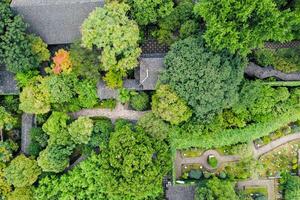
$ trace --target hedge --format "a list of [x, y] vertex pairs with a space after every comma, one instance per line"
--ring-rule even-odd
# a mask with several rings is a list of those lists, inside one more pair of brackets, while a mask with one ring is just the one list
[[295, 121], [300, 120], [300, 109], [296, 107], [295, 110], [290, 111], [265, 122], [253, 124], [241, 129], [227, 129], [219, 132], [202, 134], [195, 129], [193, 133], [185, 134], [181, 134], [181, 137], [175, 137], [182, 130], [178, 128], [174, 128], [172, 137], [171, 142], [172, 148], [177, 149], [186, 149], [192, 147], [207, 149], [233, 145], [239, 143], [244, 143], [252, 141], [263, 136], [265, 136], [278, 129], [290, 123]]

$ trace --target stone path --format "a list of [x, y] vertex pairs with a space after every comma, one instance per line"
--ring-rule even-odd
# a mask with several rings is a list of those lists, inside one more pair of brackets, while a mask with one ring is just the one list
[[298, 140], [300, 140], [300, 133], [293, 133], [295, 134], [290, 134], [286, 136], [280, 138], [271, 142], [270, 143], [259, 148], [255, 148], [254, 143], [253, 145], [254, 158], [258, 158], [263, 155], [273, 150], [278, 147], [290, 142]]
[[89, 157], [85, 155], [81, 155], [74, 163], [71, 164], [73, 165], [71, 165], [64, 170], [64, 172], [67, 172], [72, 169], [76, 166], [81, 162], [87, 159]]
[[[195, 164], [199, 164], [208, 171], [213, 172], [220, 168], [226, 163], [231, 162], [235, 162], [240, 160], [240, 157], [235, 155], [225, 156], [220, 155], [217, 151], [213, 150], [207, 150], [209, 151], [205, 151], [201, 156], [197, 157], [191, 157], [183, 158], [179, 150], [176, 153], [176, 161], [175, 159], [176, 165], [176, 176], [177, 178], [181, 177], [182, 173], [182, 167], [184, 167], [184, 165]], [[208, 157], [209, 155], [213, 155], [218, 161], [217, 167], [216, 168], [212, 168], [208, 163]]]
[[105, 117], [109, 118], [114, 122], [115, 120], [120, 118], [125, 119], [132, 121], [137, 121], [140, 117], [149, 112], [150, 111], [135, 111], [126, 109], [121, 103], [118, 103], [115, 109], [114, 110], [106, 109], [102, 109], [98, 108], [94, 109], [84, 109], [77, 112], [71, 113], [69, 115], [74, 118], [78, 118], [79, 116], [98, 117]]
[[27, 150], [30, 143], [30, 129], [33, 127], [34, 123], [34, 118], [35, 118], [33, 114], [29, 114], [25, 113], [22, 115], [22, 119], [21, 138], [21, 150], [24, 154], [28, 155], [28, 150]]
[[274, 200], [276, 199], [275, 194], [276, 196], [276, 190], [275, 192], [276, 186], [275, 188], [276, 180], [274, 179], [261, 179], [257, 180], [253, 180], [239, 181], [237, 184], [237, 188], [241, 190], [243, 190], [247, 188], [254, 187], [266, 187], [268, 192], [268, 200]]
[[284, 73], [275, 69], [272, 67], [263, 67], [259, 66], [254, 63], [250, 62], [245, 70], [245, 74], [246, 74], [251, 77], [256, 77], [260, 79], [265, 79], [270, 77], [274, 77], [277, 79], [279, 79], [285, 81], [295, 81], [300, 80], [300, 74], [299, 72], [291, 73]]

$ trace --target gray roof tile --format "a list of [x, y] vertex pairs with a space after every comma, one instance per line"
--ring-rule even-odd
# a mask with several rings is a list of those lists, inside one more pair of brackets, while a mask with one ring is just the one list
[[11, 6], [16, 12], [23, 16], [25, 21], [30, 25], [29, 30], [30, 32], [35, 33], [43, 38], [46, 43], [51, 44], [63, 44], [72, 43], [75, 39], [80, 38], [80, 27], [84, 20], [88, 17], [89, 13], [97, 7], [100, 7], [104, 5], [104, 0], [12, 0]]

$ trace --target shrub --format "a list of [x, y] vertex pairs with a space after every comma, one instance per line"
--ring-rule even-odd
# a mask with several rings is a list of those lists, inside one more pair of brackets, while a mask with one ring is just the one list
[[42, 114], [46, 113], [50, 111], [50, 95], [49, 91], [45, 88], [43, 86], [41, 83], [42, 79], [42, 77], [35, 77], [31, 83], [24, 88], [23, 89], [20, 95], [20, 102], [19, 109], [27, 113], [38, 114]]
[[177, 42], [173, 45], [165, 58], [165, 65], [166, 69], [159, 79], [164, 83], [169, 84], [171, 89], [175, 92], [192, 108], [196, 120], [201, 121], [210, 121], [215, 115], [219, 113], [225, 108], [231, 107], [238, 100], [238, 87], [242, 80], [245, 63], [243, 58], [223, 52], [219, 54], [214, 53], [207, 48], [204, 47], [203, 41], [199, 38], [190, 38]]
[[41, 150], [47, 146], [47, 142], [48, 138], [47, 134], [45, 134], [41, 128], [36, 128], [34, 127], [30, 129], [30, 138], [31, 140], [27, 150], [28, 150], [29, 154], [34, 156], [38, 156]]
[[90, 137], [92, 133], [93, 127], [93, 121], [87, 117], [79, 117], [77, 120], [71, 123], [68, 129], [69, 134], [71, 135], [71, 139], [77, 144], [87, 144], [89, 141]]
[[141, 92], [135, 95], [131, 96], [130, 101], [130, 105], [134, 110], [141, 111], [146, 110], [149, 106], [149, 97], [145, 92]]
[[283, 182], [282, 184], [284, 191], [284, 199], [289, 200], [293, 200], [298, 198], [300, 194], [300, 178], [295, 176], [287, 175], [286, 175], [284, 184]]
[[204, 34], [204, 38], [209, 46], [216, 50], [229, 49], [231, 53], [239, 52], [244, 55], [250, 53], [251, 49], [257, 48], [262, 46], [264, 42], [270, 40], [283, 42], [288, 41], [293, 39], [293, 32], [292, 34], [293, 25], [298, 19], [296, 14], [288, 11], [281, 12], [276, 6], [273, 0], [254, 0], [241, 4], [239, 0], [228, 1], [226, 0], [201, 0], [196, 5], [194, 11], [204, 19], [207, 29]]
[[207, 160], [209, 165], [213, 168], [216, 168], [218, 165], [218, 161], [215, 156], [211, 155], [209, 155], [208, 160]]
[[15, 190], [8, 195], [7, 200], [21, 200], [19, 199], [26, 200], [32, 200], [33, 193], [32, 192], [30, 187], [24, 187], [20, 188], [15, 188]]
[[29, 186], [35, 182], [40, 174], [41, 174], [41, 170], [38, 166], [36, 161], [29, 158], [27, 158], [22, 154], [18, 156], [13, 160], [11, 162], [7, 168], [5, 168], [4, 172], [5, 176], [9, 183], [13, 184], [16, 187], [22, 187]]
[[41, 152], [37, 160], [38, 164], [42, 169], [45, 172], [51, 172], [58, 173], [62, 171], [67, 167], [69, 166], [69, 157], [71, 154], [73, 150], [73, 146], [53, 145], [48, 145], [46, 149]]
[[34, 35], [30, 35], [28, 36], [31, 44], [31, 48], [34, 55], [36, 56], [38, 64], [39, 63], [41, 63], [45, 61], [49, 61], [50, 57], [50, 53], [48, 49], [46, 48], [48, 47], [47, 45], [41, 38]]
[[173, 8], [173, 4], [174, 4], [172, 0], [167, 0], [163, 1], [159, 0], [128, 0], [124, 2], [127, 2], [131, 7], [131, 11], [134, 18], [139, 25], [146, 25], [155, 23], [161, 19], [165, 18], [166, 17], [172, 12]]
[[99, 74], [100, 69], [100, 65], [98, 57], [98, 52], [81, 47], [81, 41], [77, 41], [71, 45], [70, 50], [70, 59], [73, 67], [72, 71], [77, 75], [84, 78], [93, 80], [94, 81], [98, 81], [100, 77], [100, 72]]
[[171, 123], [176, 125], [182, 122], [186, 121], [191, 117], [192, 113], [191, 109], [187, 106], [185, 101], [176, 95], [176, 93], [172, 91], [170, 87], [167, 85], [161, 85], [156, 91], [152, 98], [152, 110], [155, 115]]
[[[174, 42], [179, 39], [184, 39], [192, 35], [196, 35], [199, 34], [199, 24], [197, 20], [196, 21], [197, 18], [193, 12], [194, 2], [191, 0], [181, 0], [172, 11], [169, 15], [165, 17], [158, 21], [158, 30], [155, 30], [152, 34], [153, 36], [157, 38], [160, 43], [165, 43], [169, 45], [170, 45]], [[179, 36], [178, 33], [178, 29], [179, 31]]]
[[198, 200], [217, 199], [226, 199], [237, 200], [239, 199], [234, 189], [234, 184], [228, 181], [221, 180], [215, 177], [213, 177], [213, 178], [207, 181], [203, 187], [199, 186], [196, 190], [195, 199]]
[[189, 173], [188, 177], [189, 175], [189, 178], [196, 179], [200, 179], [201, 178], [203, 174], [201, 170], [196, 170], [192, 169]]
[[140, 118], [137, 124], [139, 126], [147, 133], [154, 138], [159, 140], [163, 140], [167, 138], [169, 134], [170, 129], [170, 125], [162, 120], [161, 118], [157, 117], [152, 113], [148, 113], [146, 114]]
[[90, 50], [94, 46], [102, 50], [101, 57], [101, 66], [104, 71], [109, 71], [109, 73], [104, 80], [110, 82], [109, 86], [119, 87], [122, 78], [127, 70], [135, 68], [138, 63], [137, 58], [140, 56], [141, 50], [138, 46], [139, 34], [139, 30], [137, 24], [133, 21], [127, 18], [126, 14], [129, 9], [128, 4], [112, 2], [104, 6], [104, 8], [96, 8], [83, 23], [82, 28], [82, 45]]

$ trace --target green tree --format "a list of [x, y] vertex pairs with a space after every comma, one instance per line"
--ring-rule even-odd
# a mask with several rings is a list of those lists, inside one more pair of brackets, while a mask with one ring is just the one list
[[92, 134], [93, 128], [93, 122], [90, 118], [86, 117], [79, 117], [77, 120], [70, 124], [68, 131], [71, 136], [71, 139], [77, 144], [87, 144], [89, 141]]
[[170, 125], [162, 120], [161, 118], [157, 117], [152, 113], [148, 113], [146, 114], [140, 118], [137, 124], [139, 126], [147, 133], [154, 138], [159, 140], [163, 140], [167, 138], [169, 134], [170, 130]]
[[58, 173], [62, 171], [67, 167], [69, 166], [69, 157], [72, 153], [74, 148], [74, 146], [56, 145], [48, 145], [46, 149], [41, 152], [37, 160], [38, 164], [42, 169], [45, 172], [51, 172]]
[[19, 109], [27, 113], [38, 114], [43, 114], [49, 112], [51, 107], [50, 102], [50, 95], [49, 91], [40, 83], [43, 81], [43, 78], [39, 76], [38, 77], [34, 77], [26, 87], [24, 87], [20, 95], [20, 102]]
[[43, 125], [42, 127], [43, 131], [49, 135], [48, 145], [54, 145], [58, 144], [63, 145], [69, 145], [73, 143], [70, 141], [70, 137], [67, 130], [68, 126], [67, 127], [67, 122], [70, 118], [66, 113], [58, 112], [52, 112], [51, 116], [48, 119]]
[[37, 52], [33, 52], [37, 49], [32, 48], [36, 45], [32, 45], [32, 38], [25, 33], [27, 26], [19, 15], [15, 15], [10, 8], [9, 3], [4, 1], [0, 1], [0, 20], [1, 18], [0, 27], [0, 63], [5, 64], [8, 70], [15, 73], [27, 71], [33, 69], [38, 68], [40, 63], [40, 54]]
[[155, 115], [173, 124], [177, 125], [182, 122], [186, 121], [191, 117], [192, 113], [191, 109], [187, 106], [187, 104], [184, 100], [177, 96], [178, 95], [174, 92], [172, 90], [168, 85], [160, 85], [155, 94], [153, 95], [152, 100], [152, 110]]
[[214, 177], [213, 178], [207, 181], [204, 186], [200, 187], [198, 187], [195, 195], [195, 199], [198, 200], [229, 200], [227, 199], [233, 200], [237, 200], [239, 199], [234, 189], [234, 184], [228, 181], [219, 180], [218, 178]]
[[103, 162], [103, 180], [111, 180], [103, 182], [103, 190], [107, 191], [108, 199], [145, 199], [159, 196], [162, 192], [161, 181], [163, 177], [168, 171], [170, 166], [167, 145], [163, 142], [156, 141], [150, 137], [142, 130], [138, 128], [134, 131], [129, 125], [125, 125], [112, 133], [111, 136], [107, 151], [100, 155], [105, 159]]
[[18, 149], [18, 145], [14, 142], [11, 140], [8, 140], [4, 141], [0, 141], [0, 169], [2, 165], [9, 162], [13, 157], [13, 152], [17, 151]]
[[[139, 31], [137, 24], [126, 16], [129, 9], [128, 4], [113, 2], [104, 6], [104, 8], [96, 8], [83, 23], [82, 28], [82, 45], [90, 50], [94, 46], [102, 50], [101, 57], [101, 66], [104, 71], [114, 72], [123, 76], [127, 70], [135, 68], [139, 62], [137, 60], [142, 50], [138, 47]], [[111, 84], [109, 86], [115, 85], [106, 80], [106, 82]]]
[[129, 102], [130, 106], [135, 110], [140, 111], [146, 110], [149, 106], [149, 97], [145, 92], [142, 92], [138, 93], [136, 95], [132, 95]]
[[7, 200], [21, 200], [19, 199], [26, 200], [32, 200], [33, 198], [33, 194], [30, 187], [24, 187], [20, 188], [15, 188], [15, 190], [8, 195]]
[[287, 200], [294, 200], [299, 198], [300, 194], [300, 178], [296, 176], [287, 175], [283, 175], [287, 177], [284, 177], [285, 181], [282, 184], [284, 191], [284, 199]]
[[83, 108], [93, 108], [98, 102], [99, 96], [98, 98], [96, 83], [92, 81], [85, 79], [87, 80], [82, 80], [76, 83], [74, 87], [74, 90], [76, 93], [77, 98], [75, 99], [74, 104], [78, 105], [78, 107]]
[[100, 65], [98, 57], [98, 52], [94, 50], [91, 50], [81, 47], [81, 41], [76, 41], [71, 45], [70, 50], [70, 59], [72, 63], [73, 67], [72, 71], [77, 75], [84, 78], [91, 79], [95, 81], [98, 81], [100, 77], [100, 72], [99, 74], [100, 68], [101, 70]]
[[21, 154], [11, 161], [11, 162], [8, 167], [4, 169], [4, 172], [5, 176], [9, 183], [13, 184], [16, 187], [23, 187], [32, 185], [37, 179], [40, 174], [41, 174], [41, 170], [38, 165], [36, 161], [29, 158], [28, 158], [22, 154]]
[[158, 21], [158, 29], [153, 32], [152, 35], [157, 38], [160, 43], [165, 43], [169, 45], [170, 45], [174, 42], [179, 39], [184, 39], [190, 36], [199, 34], [200, 28], [200, 24], [198, 21], [197, 16], [193, 13], [194, 1], [192, 0], [180, 0], [179, 2], [172, 11], [169, 15], [163, 18]]
[[165, 1], [157, 0], [128, 0], [124, 2], [126, 2], [131, 6], [131, 10], [134, 18], [137, 22], [140, 25], [144, 25], [153, 24], [162, 19], [166, 17], [172, 12], [174, 4], [172, 0], [163, 0]]
[[[159, 79], [164, 83], [170, 85], [170, 88], [180, 97], [187, 102], [188, 106], [192, 108], [196, 119], [200, 121], [209, 121], [217, 114], [221, 112], [225, 108], [230, 108], [238, 99], [238, 87], [242, 80], [243, 79], [244, 69], [246, 63], [244, 59], [238, 56], [229, 54], [224, 51], [218, 54], [213, 52], [209, 49], [204, 47], [204, 43], [202, 39], [198, 38], [189, 38], [177, 42], [173, 45], [165, 58], [165, 65], [166, 69]], [[180, 111], [180, 109], [174, 108], [176, 113]]]
[[295, 14], [288, 11], [280, 12], [273, 0], [254, 0], [241, 3], [239, 0], [234, 0], [230, 1], [226, 0], [201, 0], [196, 4], [194, 11], [204, 19], [207, 29], [204, 34], [204, 38], [209, 46], [216, 50], [228, 49], [232, 53], [238, 52], [244, 55], [249, 54], [252, 48], [262, 47], [265, 41], [273, 40], [283, 42], [293, 39], [292, 26], [294, 22]]
[[9, 113], [8, 113], [4, 107], [0, 106], [0, 138], [2, 142], [3, 140], [3, 129], [7, 130], [11, 130], [16, 123], [16, 119]]

